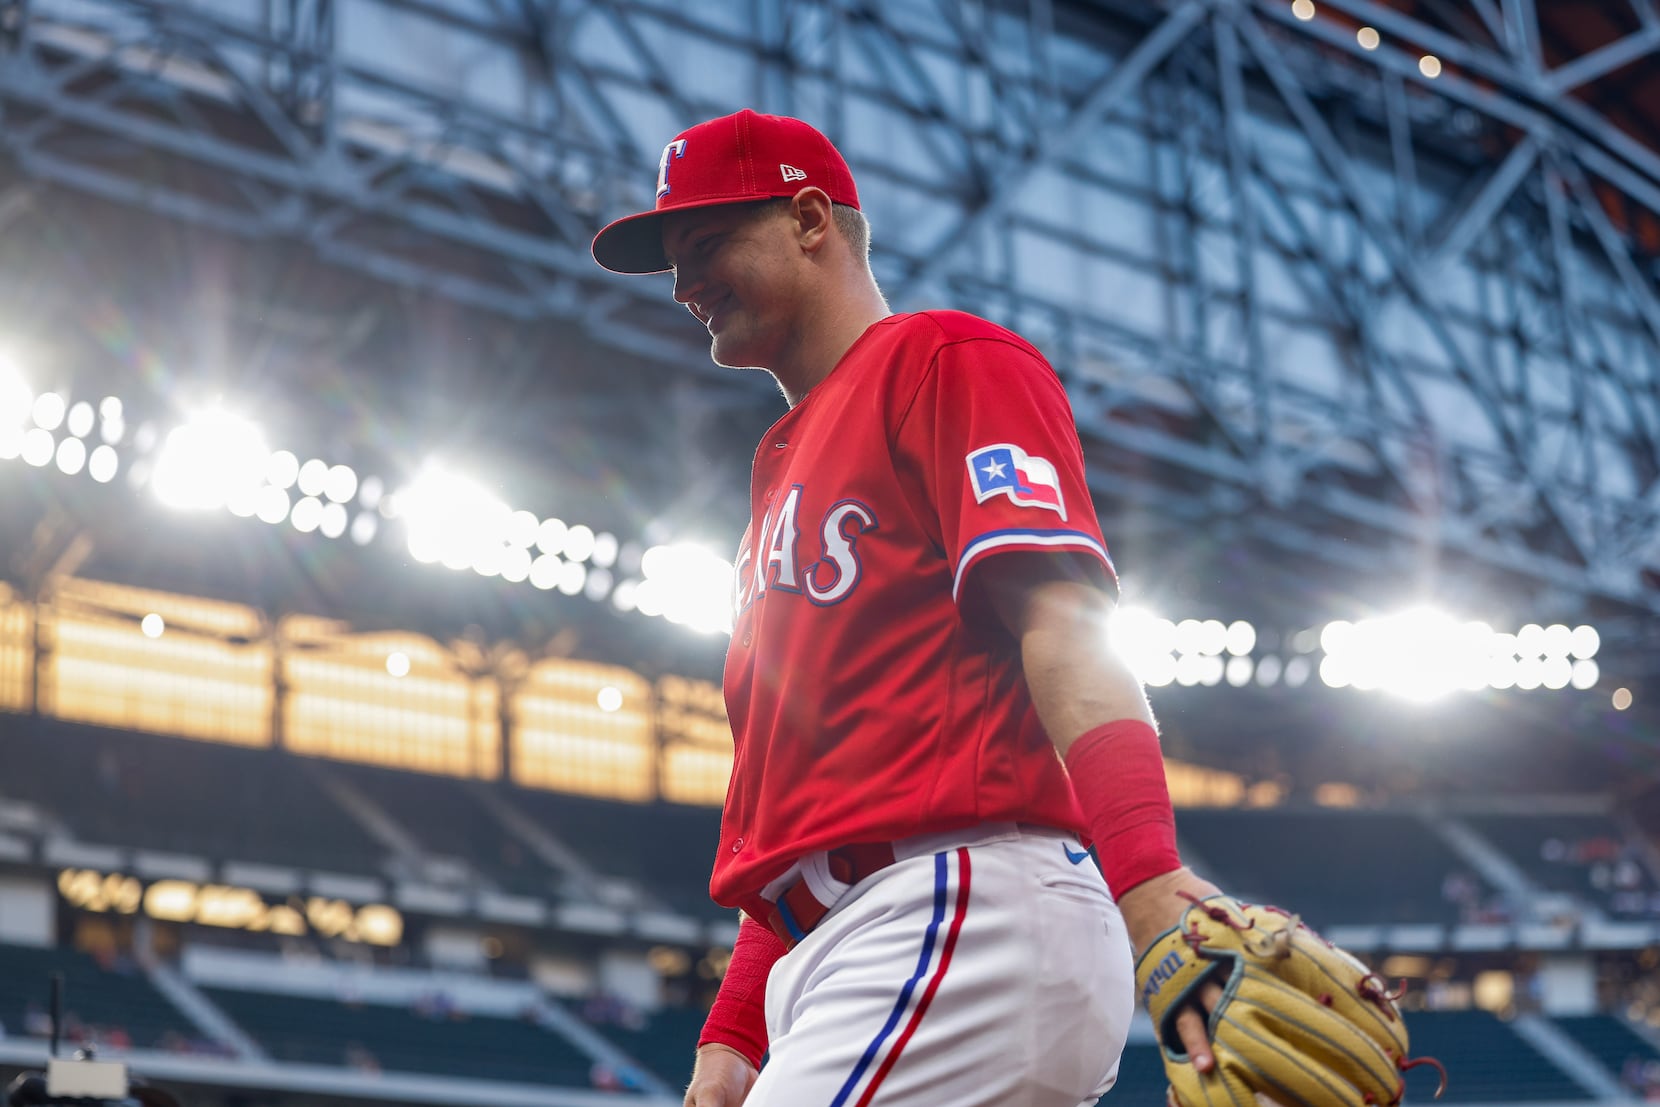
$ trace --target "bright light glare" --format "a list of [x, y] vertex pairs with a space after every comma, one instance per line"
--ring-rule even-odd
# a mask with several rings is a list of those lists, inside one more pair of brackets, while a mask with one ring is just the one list
[[1433, 79], [1441, 74], [1443, 67], [1439, 59], [1433, 55], [1423, 55], [1419, 61], [1419, 70], [1425, 77]]
[[528, 578], [533, 563], [528, 550], [517, 546], [504, 548], [500, 568], [500, 574], [503, 579], [511, 583], [523, 582]]
[[529, 579], [533, 586], [544, 591], [553, 589], [557, 586], [560, 576], [562, 561], [557, 555], [541, 554], [530, 564]]
[[1311, 20], [1315, 17], [1316, 11], [1314, 3], [1310, 0], [1293, 0], [1292, 11], [1295, 17], [1300, 21], [1306, 22]]
[[302, 464], [297, 475], [297, 482], [302, 495], [316, 497], [323, 495], [329, 471], [327, 463], [318, 458], [311, 458]]
[[27, 419], [33, 404], [34, 394], [11, 358], [0, 351], [0, 426], [11, 427], [21, 427]]
[[287, 517], [290, 509], [290, 501], [288, 493], [283, 487], [267, 486], [257, 492], [257, 517], [271, 525], [281, 524]]
[[510, 510], [478, 483], [433, 464], [410, 485], [396, 493], [396, 512], [404, 521], [410, 555], [423, 563], [439, 562], [456, 569], [488, 563], [487, 549], [503, 547]]
[[350, 538], [357, 546], [365, 546], [373, 540], [378, 530], [378, 518], [372, 511], [362, 511], [352, 521], [350, 527]]
[[567, 525], [559, 518], [550, 518], [543, 521], [538, 530], [536, 544], [543, 554], [558, 555], [563, 552], [568, 530]]
[[157, 498], [169, 506], [192, 511], [223, 506], [240, 492], [251, 487], [256, 489], [264, 478], [270, 453], [262, 434], [252, 422], [219, 408], [201, 414], [167, 434], [151, 480]]
[[610, 570], [599, 567], [593, 567], [588, 570], [584, 593], [589, 599], [597, 602], [604, 599], [609, 593], [613, 585], [614, 578]]
[[1542, 664], [1542, 684], [1548, 689], [1559, 690], [1568, 686], [1572, 679], [1573, 664], [1565, 657], [1549, 657]]
[[1248, 655], [1254, 650], [1258, 636], [1253, 625], [1247, 621], [1239, 620], [1232, 623], [1227, 627], [1226, 648], [1228, 653], [1236, 657], [1242, 657]]
[[694, 544], [679, 543], [648, 549], [641, 562], [646, 578], [635, 591], [633, 599], [638, 609], [648, 614], [661, 614], [670, 621], [704, 633], [730, 632], [732, 619], [733, 567], [731, 563]]
[[323, 507], [320, 519], [319, 528], [324, 536], [331, 539], [336, 539], [346, 532], [348, 521], [348, 513], [343, 504], [338, 502], [327, 502]]
[[57, 446], [56, 459], [58, 469], [67, 475], [78, 474], [87, 462], [87, 452], [85, 444], [81, 439], [74, 437], [67, 437]]
[[1353, 686], [1362, 690], [1381, 689], [1411, 700], [1427, 702], [1459, 689], [1476, 690], [1508, 676], [1494, 671], [1492, 627], [1480, 622], [1460, 623], [1447, 614], [1426, 608], [1351, 624], [1339, 621], [1327, 625], [1321, 639], [1327, 653], [1320, 670], [1323, 681], [1333, 687]]
[[385, 666], [388, 673], [395, 678], [401, 678], [408, 675], [411, 669], [411, 661], [406, 653], [399, 651], [392, 651], [386, 658]]
[[596, 544], [596, 535], [589, 526], [578, 524], [569, 528], [565, 538], [565, 547], [564, 554], [566, 558], [575, 561], [586, 561], [594, 552]]
[[285, 490], [292, 487], [297, 482], [300, 466], [299, 460], [291, 451], [279, 450], [272, 453], [267, 460], [265, 476], [270, 485]]
[[597, 693], [597, 702], [600, 709], [608, 713], [619, 710], [623, 702], [623, 694], [618, 688], [611, 686], [606, 686]]
[[540, 523], [535, 514], [523, 509], [512, 513], [508, 521], [506, 538], [509, 544], [514, 547], [527, 550], [535, 544]]
[[1144, 683], [1155, 686], [1165, 686], [1175, 678], [1174, 660], [1171, 655], [1176, 643], [1177, 628], [1172, 622], [1147, 609], [1133, 606], [1115, 608], [1108, 621], [1107, 632], [1112, 647]]
[[35, 426], [25, 433], [22, 440], [21, 453], [23, 460], [31, 466], [42, 467], [49, 463], [54, 455], [56, 446], [55, 439], [49, 431]]
[[309, 495], [301, 498], [294, 506], [291, 514], [290, 521], [294, 528], [302, 533], [309, 533], [318, 529], [321, 523], [323, 510], [321, 502], [314, 497]]
[[350, 466], [338, 464], [329, 468], [324, 481], [323, 490], [327, 498], [337, 504], [345, 504], [350, 502], [357, 492], [359, 481], [356, 473]]
[[55, 431], [64, 421], [67, 408], [66, 400], [59, 394], [54, 392], [46, 392], [36, 396], [32, 408], [32, 416], [36, 425], [44, 430]]
[[1595, 627], [1588, 625], [1580, 625], [1571, 632], [1571, 652], [1573, 656], [1582, 659], [1589, 659], [1595, 657], [1600, 647], [1600, 636]]
[[70, 434], [76, 437], [83, 438], [91, 433], [96, 421], [96, 416], [92, 405], [86, 401], [79, 401], [70, 408], [66, 417], [67, 427]]
[[165, 630], [165, 623], [163, 617], [159, 614], [152, 612], [144, 616], [140, 624], [141, 631], [147, 638], [154, 639], [161, 637]]
[[600, 532], [595, 535], [593, 549], [590, 559], [595, 566], [608, 569], [615, 565], [619, 551], [619, 542], [615, 535], [609, 532]]
[[118, 453], [110, 445], [100, 445], [92, 451], [88, 461], [88, 471], [92, 479], [100, 483], [107, 483], [115, 478], [119, 465]]
[[586, 584], [587, 570], [582, 563], [574, 561], [566, 561], [561, 564], [557, 588], [563, 595], [574, 596], [581, 592]]

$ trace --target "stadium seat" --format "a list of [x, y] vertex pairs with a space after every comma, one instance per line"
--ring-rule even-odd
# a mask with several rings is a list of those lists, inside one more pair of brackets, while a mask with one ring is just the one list
[[[620, 1026], [613, 1023], [589, 1022], [605, 1037], [671, 1087], [683, 1087], [690, 1078], [697, 1043], [705, 1018], [704, 1012], [691, 1008], [665, 1008], [644, 1018], [643, 1024], [636, 1028]], [[582, 1011], [580, 1004], [573, 1006], [573, 1013], [581, 1017]]]
[[467, 782], [427, 774], [335, 763], [327, 771], [343, 776], [414, 837], [423, 849], [436, 856], [460, 859], [508, 893], [547, 897], [555, 895], [560, 878], [484, 809]]
[[[1443, 1103], [1492, 1103], [1571, 1102], [1591, 1099], [1588, 1093], [1494, 1015], [1474, 1010], [1443, 1012], [1412, 1012], [1408, 1015], [1411, 1034], [1411, 1051], [1415, 1057], [1435, 1057], [1447, 1067], [1449, 1079]], [[1427, 1065], [1407, 1072], [1407, 1102], [1430, 1102], [1438, 1077]]]
[[315, 784], [298, 760], [278, 751], [251, 749], [66, 723], [45, 718], [5, 717], [0, 738], [7, 770], [0, 782], [0, 794], [41, 806], [87, 841], [201, 855], [217, 860], [234, 859], [356, 873], [379, 873], [383, 854], [371, 838]]
[[1552, 1021], [1582, 1048], [1592, 1055], [1612, 1073], [1619, 1074], [1625, 1071], [1628, 1063], [1634, 1060], [1641, 1063], [1660, 1061], [1660, 1050], [1616, 1017], [1609, 1015], [1555, 1016]]
[[77, 1022], [102, 1031], [96, 1035], [108, 1043], [110, 1029], [121, 1028], [136, 1048], [170, 1048], [173, 1043], [199, 1039], [200, 1034], [185, 1015], [176, 1009], [130, 961], [106, 970], [93, 956], [74, 950], [0, 945], [0, 1022], [11, 1036], [28, 1034], [31, 1007], [37, 1019], [49, 1006], [49, 975], [63, 973], [65, 1023]]
[[591, 1060], [558, 1035], [528, 1021], [481, 1016], [423, 1015], [410, 1008], [362, 1004], [206, 987], [203, 991], [276, 1059], [307, 1063], [531, 1083], [583, 1087], [590, 1083]]
[[1539, 815], [1483, 814], [1464, 817], [1463, 821], [1516, 863], [1530, 878], [1546, 890], [1572, 893], [1616, 914], [1645, 915], [1653, 909], [1653, 899], [1660, 891], [1653, 876], [1626, 841], [1625, 833], [1614, 819], [1600, 815]]
[[1466, 868], [1459, 858], [1417, 818], [1409, 814], [1320, 810], [1243, 810], [1184, 809], [1177, 812], [1178, 834], [1211, 869], [1205, 873], [1231, 893], [1248, 900], [1272, 903], [1297, 911], [1314, 927], [1392, 923], [1458, 923], [1457, 907], [1442, 898], [1441, 885], [1447, 873]]
[[522, 790], [513, 793], [513, 803], [585, 857], [600, 874], [629, 878], [666, 905], [702, 918], [733, 918], [732, 913], [713, 904], [708, 897], [708, 882], [719, 837], [720, 814], [717, 809], [661, 803], [638, 805]]

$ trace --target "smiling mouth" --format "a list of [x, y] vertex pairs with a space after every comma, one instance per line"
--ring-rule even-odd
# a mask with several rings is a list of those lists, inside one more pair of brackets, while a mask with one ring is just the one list
[[714, 331], [716, 321], [725, 311], [729, 298], [722, 298], [708, 308], [700, 308], [699, 315], [708, 330]]

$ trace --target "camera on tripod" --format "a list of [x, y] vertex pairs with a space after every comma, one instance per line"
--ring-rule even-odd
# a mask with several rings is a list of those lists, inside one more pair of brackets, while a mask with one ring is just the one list
[[54, 973], [50, 979], [50, 1049], [45, 1072], [27, 1071], [19, 1075], [7, 1089], [7, 1107], [45, 1107], [51, 1105], [87, 1107], [180, 1107], [175, 1097], [133, 1075], [124, 1062], [97, 1060], [91, 1047], [80, 1049], [70, 1058], [59, 1057], [63, 986], [62, 974]]

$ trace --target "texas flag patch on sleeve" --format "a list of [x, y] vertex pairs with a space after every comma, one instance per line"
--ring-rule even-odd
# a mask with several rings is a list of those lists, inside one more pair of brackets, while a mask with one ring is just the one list
[[1046, 459], [1029, 455], [1018, 446], [1002, 443], [979, 448], [966, 456], [977, 503], [982, 503], [994, 496], [1005, 495], [1017, 505], [1044, 508], [1055, 511], [1064, 522], [1067, 517], [1058, 475], [1054, 466]]

